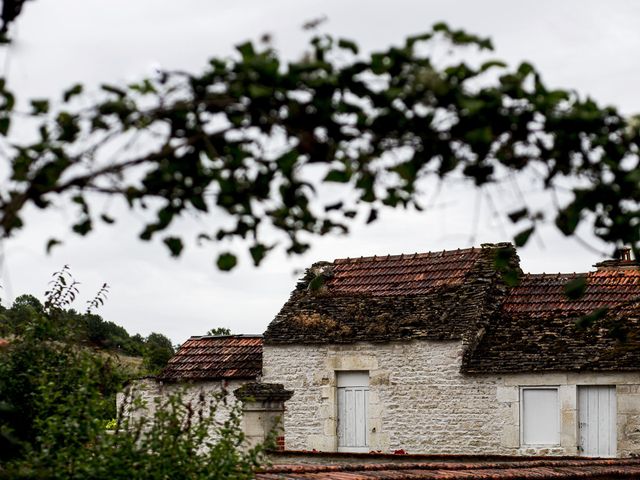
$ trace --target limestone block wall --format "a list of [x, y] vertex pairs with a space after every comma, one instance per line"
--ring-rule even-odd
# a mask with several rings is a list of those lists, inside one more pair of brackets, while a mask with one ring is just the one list
[[[577, 389], [579, 385], [616, 385], [618, 456], [640, 453], [640, 373], [605, 374], [573, 373], [488, 375], [461, 375], [462, 347], [461, 342], [416, 340], [381, 344], [361, 343], [345, 345], [265, 345], [263, 353], [263, 382], [284, 383], [285, 388], [294, 391], [293, 397], [287, 402], [284, 420], [286, 449], [332, 451], [337, 449], [336, 371], [368, 371], [370, 380], [368, 417], [370, 449], [387, 452], [402, 449], [409, 453], [482, 454], [526, 455], [531, 454], [578, 455]], [[560, 446], [550, 448], [540, 447], [521, 447], [520, 442], [520, 390], [521, 386], [557, 386], [560, 405]]]
[[[116, 400], [118, 412], [124, 407], [124, 414], [132, 418], [146, 417], [151, 418], [156, 408], [156, 401], [165, 399], [169, 396], [178, 392], [182, 392], [182, 399], [184, 403], [198, 404], [201, 398], [208, 403], [224, 390], [226, 391], [226, 404], [223, 402], [218, 404], [215, 414], [216, 422], [221, 423], [228, 419], [229, 408], [237, 401], [232, 392], [244, 383], [240, 381], [203, 381], [191, 383], [164, 383], [152, 378], [143, 378], [132, 381], [123, 392], [118, 393]], [[144, 402], [143, 408], [134, 408], [130, 407], [131, 399]]]

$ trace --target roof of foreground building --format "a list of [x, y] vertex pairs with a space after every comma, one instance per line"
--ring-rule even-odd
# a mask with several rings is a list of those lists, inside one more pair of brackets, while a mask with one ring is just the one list
[[258, 472], [256, 476], [256, 480], [437, 480], [453, 480], [457, 479], [472, 480], [530, 479], [543, 480], [573, 480], [578, 478], [601, 479], [623, 479], [640, 478], [640, 459], [590, 459], [570, 458], [524, 459], [505, 461], [485, 460], [481, 456], [467, 461], [456, 461], [454, 457], [428, 461], [413, 460], [409, 455], [399, 463], [346, 463], [323, 465], [275, 465]]

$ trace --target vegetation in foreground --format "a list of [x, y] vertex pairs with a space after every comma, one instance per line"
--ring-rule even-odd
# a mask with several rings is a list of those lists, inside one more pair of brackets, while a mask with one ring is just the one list
[[[149, 415], [126, 415], [119, 411], [115, 421], [115, 395], [131, 375], [131, 370], [118, 361], [118, 357], [97, 349], [87, 348], [88, 320], [97, 317], [89, 313], [82, 315], [68, 308], [71, 284], [61, 284], [60, 276], [43, 304], [32, 296], [23, 296], [9, 309], [3, 310], [3, 329], [11, 328], [10, 344], [0, 347], [0, 478], [23, 479], [171, 479], [178, 478], [201, 479], [250, 479], [255, 468], [264, 462], [264, 445], [244, 449], [244, 436], [240, 427], [241, 413], [238, 406], [232, 407], [226, 421], [215, 420], [215, 411], [225, 401], [223, 396], [200, 399], [193, 403], [184, 402], [179, 393], [160, 401]], [[144, 407], [138, 399], [131, 398], [126, 411]]]

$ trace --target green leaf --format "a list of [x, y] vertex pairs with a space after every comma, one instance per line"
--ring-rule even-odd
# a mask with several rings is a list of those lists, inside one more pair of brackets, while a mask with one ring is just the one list
[[149, 79], [145, 79], [139, 83], [129, 84], [129, 88], [142, 94], [157, 93], [155, 88]]
[[112, 224], [115, 223], [115, 220], [111, 217], [106, 214], [102, 214], [101, 217], [101, 218], [104, 222], [108, 224]]
[[349, 181], [351, 176], [348, 172], [339, 170], [330, 170], [325, 177], [323, 181], [330, 182], [345, 183]]
[[520, 247], [525, 246], [535, 229], [535, 227], [531, 227], [524, 230], [517, 234], [514, 238], [514, 242], [517, 247]]
[[480, 72], [483, 72], [495, 67], [502, 68], [506, 68], [507, 64], [504, 62], [496, 60], [492, 60], [483, 63], [480, 68]]
[[444, 22], [439, 22], [435, 24], [434, 24], [432, 28], [434, 32], [450, 32], [450, 29], [448, 25]]
[[528, 210], [526, 207], [509, 213], [507, 215], [511, 222], [516, 223], [520, 220], [524, 218], [528, 215]]
[[520, 274], [518, 270], [514, 268], [510, 267], [502, 271], [502, 279], [507, 286], [514, 287], [519, 285], [521, 280]]
[[124, 97], [126, 96], [126, 92], [122, 89], [111, 85], [106, 84], [102, 84], [104, 85], [101, 85], [101, 89], [106, 92], [115, 94], [119, 96], [120, 97]]
[[413, 36], [408, 37], [406, 41], [406, 46], [410, 48], [412, 48], [415, 44], [416, 43], [422, 41], [426, 41], [432, 38], [434, 34], [430, 33], [423, 33], [425, 34], [421, 34]]
[[323, 275], [322, 274], [318, 274], [309, 282], [308, 286], [308, 290], [311, 291], [319, 291], [325, 283], [325, 279]]
[[233, 254], [227, 252], [219, 255], [217, 261], [217, 266], [220, 270], [225, 271], [229, 271], [233, 269], [237, 264], [237, 257]]
[[92, 223], [90, 218], [85, 218], [84, 220], [77, 223], [77, 224], [73, 225], [72, 230], [82, 236], [85, 236], [88, 232], [92, 230]]
[[558, 213], [555, 222], [556, 225], [562, 233], [568, 236], [573, 234], [581, 220], [581, 208], [576, 203], [572, 203]]
[[565, 284], [564, 289], [565, 296], [572, 300], [576, 300], [582, 297], [586, 291], [587, 285], [587, 280], [585, 276], [578, 276]]
[[33, 110], [32, 113], [34, 115], [40, 115], [48, 113], [49, 109], [49, 101], [45, 99], [40, 99], [38, 100], [31, 100], [31, 105]]
[[252, 246], [249, 250], [253, 260], [255, 266], [259, 266], [259, 265], [266, 255], [268, 251], [272, 248], [260, 243], [255, 244], [257, 245]]
[[78, 124], [78, 117], [67, 112], [60, 112], [56, 119], [58, 126], [60, 130], [58, 137], [59, 140], [65, 142], [72, 142], [76, 140], [77, 136], [80, 132], [80, 128]]
[[352, 41], [345, 39], [339, 39], [338, 43], [338, 47], [344, 49], [352, 51], [354, 54], [358, 54], [359, 49], [356, 43]]
[[273, 94], [273, 89], [262, 85], [252, 84], [248, 86], [249, 96], [252, 98], [259, 98], [268, 97]]
[[181, 253], [183, 249], [183, 243], [181, 239], [177, 237], [166, 237], [163, 241], [170, 251], [173, 257], [178, 257]]
[[63, 102], [67, 102], [72, 98], [82, 93], [83, 89], [83, 85], [81, 84], [75, 84], [75, 85], [63, 92]]
[[8, 133], [10, 126], [10, 122], [11, 124], [10, 118], [6, 116], [2, 116], [1, 118], [0, 116], [0, 134], [6, 136]]
[[193, 206], [197, 209], [201, 211], [206, 212], [208, 211], [208, 208], [203, 196], [202, 195], [194, 194], [189, 199], [189, 200]]
[[575, 323], [577, 328], [581, 329], [585, 329], [593, 325], [597, 321], [605, 317], [608, 312], [608, 308], [597, 308], [592, 312], [577, 319]]
[[256, 53], [254, 48], [252, 42], [249, 41], [236, 46], [236, 50], [242, 55], [243, 60], [247, 61], [255, 57]]
[[59, 245], [62, 243], [60, 240], [54, 238], [50, 238], [47, 243], [46, 248], [46, 253], [49, 254], [54, 246]]
[[326, 205], [324, 209], [326, 210], [324, 211], [338, 210], [342, 209], [343, 205], [344, 207], [344, 203], [343, 201], [339, 201], [332, 204]]
[[366, 224], [369, 224], [377, 220], [378, 216], [378, 210], [374, 208], [371, 208], [368, 217], [366, 221]]
[[530, 63], [526, 62], [524, 62], [519, 65], [518, 69], [518, 73], [523, 77], [525, 77], [536, 70], [534, 68]]

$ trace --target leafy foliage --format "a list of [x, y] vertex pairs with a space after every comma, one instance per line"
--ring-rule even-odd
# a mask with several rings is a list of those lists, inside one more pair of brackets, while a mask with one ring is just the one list
[[156, 333], [152, 333], [147, 338], [145, 342], [144, 353], [144, 365], [147, 371], [152, 374], [156, 374], [161, 371], [175, 352], [170, 340], [164, 335]]
[[[144, 407], [139, 398], [130, 396], [120, 412], [115, 411], [115, 393], [122, 390], [129, 373], [112, 357], [77, 345], [77, 321], [83, 317], [96, 318], [91, 314], [79, 315], [62, 309], [69, 304], [55, 299], [66, 298], [64, 290], [59, 292], [59, 277], [52, 287], [44, 305], [34, 297], [25, 295], [19, 298], [8, 312], [21, 320], [19, 332], [12, 335], [9, 345], [0, 349], [0, 478], [15, 479], [125, 479], [136, 478], [251, 479], [255, 468], [265, 462], [264, 452], [271, 442], [248, 448], [241, 426], [241, 407], [239, 403], [228, 405], [226, 395], [202, 397], [196, 402], [186, 402], [179, 393], [158, 401], [152, 410], [144, 410], [144, 415], [131, 414]], [[164, 346], [166, 338], [157, 334], [149, 337], [147, 343], [159, 348]], [[229, 413], [222, 419], [215, 412], [220, 408]]]
[[[72, 340], [76, 318], [45, 311], [33, 297], [23, 296], [16, 307], [21, 309], [21, 315], [28, 315], [28, 321], [22, 324], [19, 335], [13, 337], [9, 345], [0, 354], [0, 396], [3, 400], [6, 415], [1, 418], [0, 430], [4, 444], [0, 451], [10, 457], [17, 454], [26, 455], [38, 445], [39, 449], [48, 446], [41, 443], [44, 435], [49, 433], [51, 442], [60, 442], [60, 448], [66, 442], [87, 442], [89, 424], [78, 426], [74, 438], [64, 436], [63, 429], [72, 428], [74, 422], [85, 417], [109, 418], [115, 415], [115, 395], [125, 378], [126, 372], [118, 367], [113, 358], [94, 354], [89, 349], [78, 348]], [[68, 409], [74, 409], [72, 417]]]
[[217, 327], [210, 329], [207, 333], [207, 335], [216, 336], [220, 336], [231, 335], [231, 331], [229, 328], [223, 327]]
[[[53, 110], [43, 100], [31, 104], [41, 121], [36, 142], [16, 146], [12, 160], [12, 185], [0, 197], [0, 226], [6, 236], [22, 226], [25, 205], [47, 208], [56, 197], [71, 198], [79, 214], [71, 229], [80, 235], [89, 233], [98, 219], [110, 225], [115, 220], [87, 199], [90, 193], [123, 198], [134, 209], [155, 208], [156, 219], [145, 225], [139, 236], [145, 240], [170, 229], [175, 219], [188, 213], [223, 219], [234, 226], [198, 232], [197, 239], [218, 242], [234, 238], [246, 239], [253, 262], [258, 265], [275, 244], [264, 241], [267, 226], [284, 234], [287, 253], [304, 253], [311, 236], [345, 231], [357, 212], [365, 209], [367, 221], [376, 221], [380, 207], [421, 208], [419, 182], [427, 176], [461, 176], [480, 186], [525, 171], [538, 178], [542, 189], [566, 188], [569, 200], [550, 212], [519, 209], [508, 216], [522, 228], [514, 241], [524, 246], [541, 221], [553, 220], [562, 233], [572, 236], [584, 221], [590, 224], [596, 236], [613, 245], [630, 244], [640, 254], [640, 170], [639, 165], [640, 117], [627, 118], [612, 107], [604, 107], [571, 91], [550, 89], [533, 66], [525, 62], [512, 69], [493, 59], [477, 66], [458, 60], [460, 52], [492, 50], [490, 40], [437, 23], [428, 33], [407, 38], [403, 45], [365, 56], [353, 41], [315, 36], [304, 59], [284, 64], [273, 50], [247, 43], [237, 46], [237, 59], [213, 58], [201, 74], [168, 71], [128, 86], [103, 85], [101, 100], [85, 95], [78, 84], [62, 94], [64, 108]], [[310, 178], [319, 175], [327, 182], [341, 187], [347, 200], [323, 205]], [[2, 85], [1, 131], [8, 132], [14, 98]], [[216, 262], [220, 269], [229, 270], [237, 266], [236, 252], [221, 251]], [[447, 44], [454, 55], [444, 62], [435, 61], [428, 46]], [[184, 241], [172, 232], [163, 239], [172, 256], [181, 254]], [[122, 144], [147, 146], [111, 158], [105, 153]]]

